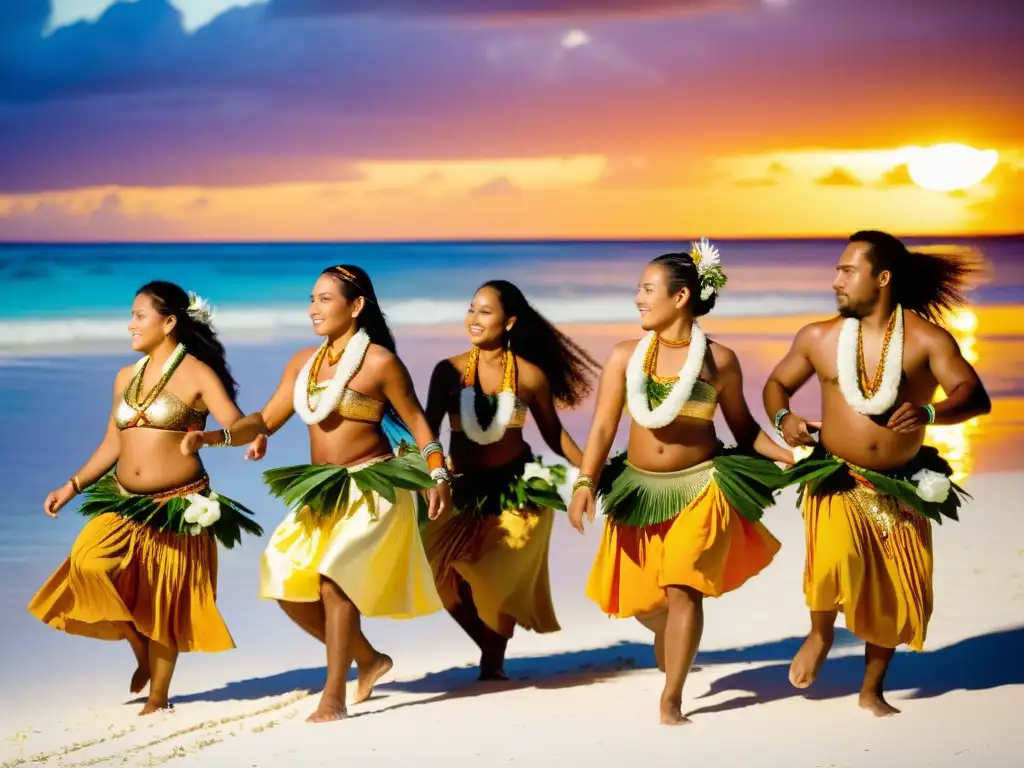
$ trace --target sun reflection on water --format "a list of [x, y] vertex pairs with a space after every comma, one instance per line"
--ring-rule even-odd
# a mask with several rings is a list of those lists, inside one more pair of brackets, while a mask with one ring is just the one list
[[[971, 454], [971, 440], [978, 427], [978, 419], [974, 418], [960, 424], [928, 427], [926, 443], [937, 448], [953, 469], [952, 481], [961, 484], [972, 472], [975, 463]], [[948, 314], [944, 324], [957, 341], [964, 357], [972, 366], [976, 363], [978, 356], [975, 334], [978, 326], [978, 316], [971, 310], [965, 308]], [[940, 387], [941, 396], [937, 392], [936, 399], [940, 399], [946, 395]]]

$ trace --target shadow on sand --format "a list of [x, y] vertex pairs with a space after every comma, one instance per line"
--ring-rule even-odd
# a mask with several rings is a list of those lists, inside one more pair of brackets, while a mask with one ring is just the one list
[[[598, 683], [623, 672], [655, 668], [652, 649], [649, 643], [623, 642], [604, 647], [542, 656], [510, 657], [505, 664], [510, 681], [479, 682], [475, 664], [430, 673], [414, 680], [383, 683], [376, 686], [373, 699], [382, 699], [390, 692], [403, 692], [427, 696], [376, 710], [380, 711], [525, 688], [558, 689]], [[981, 690], [1009, 684], [1024, 684], [1024, 627], [974, 637], [937, 651], [898, 653], [886, 680], [888, 690], [912, 690], [914, 698], [932, 697], [958, 689]], [[715, 680], [703, 698], [734, 690], [747, 694], [724, 703], [698, 709], [690, 714], [720, 712], [797, 696], [820, 700], [857, 693], [864, 668], [861, 654], [829, 659], [812, 689], [798, 691], [788, 683], [788, 664], [805, 638], [798, 636], [742, 648], [698, 653], [695, 668], [726, 664], [762, 664]], [[301, 690], [320, 691], [327, 675], [325, 667], [312, 667], [229, 683], [221, 688], [173, 698], [172, 704], [262, 699]], [[837, 628], [834, 650], [861, 644], [847, 631]], [[353, 667], [348, 679], [355, 680], [356, 672]]]
[[[909, 691], [909, 698], [932, 698], [957, 690], [980, 691], [1007, 685], [1024, 684], [1024, 626], [969, 638], [950, 646], [931, 651], [897, 653], [885, 681], [886, 691]], [[859, 654], [827, 659], [813, 687], [803, 690], [794, 689], [788, 682], [788, 662], [744, 670], [714, 681], [704, 698], [732, 691], [746, 694], [720, 704], [700, 708], [687, 715], [722, 712], [799, 696], [814, 700], [821, 700], [852, 695], [859, 691], [864, 669], [864, 657]]]

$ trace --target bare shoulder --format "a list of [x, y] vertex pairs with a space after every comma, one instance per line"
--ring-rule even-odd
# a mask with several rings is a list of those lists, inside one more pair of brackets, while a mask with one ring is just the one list
[[948, 330], [937, 324], [925, 319], [914, 313], [905, 312], [905, 336], [907, 340], [911, 340], [932, 351], [948, 351], [951, 347], [960, 348], [955, 338]]
[[842, 318], [838, 315], [826, 320], [813, 322], [806, 325], [799, 329], [796, 335], [796, 343], [803, 343], [814, 344], [823, 341], [840, 329], [842, 322]]
[[190, 354], [186, 354], [179, 365], [179, 369], [183, 374], [190, 379], [198, 377], [215, 376], [213, 369], [208, 365], [197, 358]]
[[708, 350], [712, 357], [715, 367], [720, 371], [726, 372], [738, 370], [740, 366], [738, 357], [732, 349], [718, 342], [709, 340]]
[[529, 388], [535, 389], [543, 385], [547, 382], [547, 377], [543, 370], [535, 364], [524, 359], [516, 355], [516, 364], [521, 383], [525, 383]]
[[319, 346], [311, 346], [302, 348], [294, 353], [289, 360], [285, 369], [297, 371], [319, 350]]
[[610, 353], [606, 363], [606, 367], [617, 368], [625, 368], [630, 358], [642, 340], [640, 339], [630, 339], [615, 344]]
[[115, 390], [119, 392], [124, 390], [134, 375], [136, 370], [137, 363], [121, 367], [115, 375], [114, 386]]

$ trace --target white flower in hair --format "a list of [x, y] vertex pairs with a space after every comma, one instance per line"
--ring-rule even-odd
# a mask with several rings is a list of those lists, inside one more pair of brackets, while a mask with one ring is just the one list
[[190, 291], [189, 296], [190, 302], [187, 309], [188, 316], [196, 322], [209, 326], [212, 322], [213, 311], [211, 305], [204, 299], [197, 294]]
[[692, 242], [690, 255], [697, 269], [701, 285], [701, 299], [706, 301], [713, 294], [725, 286], [727, 279], [721, 266], [720, 254], [718, 248], [710, 244], [706, 237], [702, 237], [699, 242]]

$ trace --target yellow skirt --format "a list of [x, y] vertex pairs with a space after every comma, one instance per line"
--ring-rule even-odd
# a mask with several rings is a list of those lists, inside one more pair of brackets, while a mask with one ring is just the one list
[[315, 602], [320, 600], [321, 579], [327, 579], [338, 585], [364, 617], [409, 618], [435, 613], [442, 608], [420, 538], [414, 492], [396, 488], [396, 501], [394, 505], [375, 493], [364, 494], [350, 482], [347, 508], [327, 518], [306, 507], [289, 513], [275, 530], [262, 556], [259, 592], [261, 598], [290, 602]]
[[69, 556], [29, 603], [28, 610], [47, 625], [67, 633], [104, 640], [118, 640], [126, 637], [119, 623], [130, 623], [144, 637], [182, 652], [217, 652], [236, 647], [215, 603], [218, 555], [216, 542], [210, 535], [184, 535], [158, 530], [111, 512], [94, 516], [79, 534]]
[[605, 613], [618, 618], [627, 618], [667, 609], [666, 587], [688, 586], [707, 596], [718, 597], [739, 587], [766, 567], [780, 549], [780, 544], [760, 522], [750, 522], [733, 509], [712, 478], [705, 488], [675, 517], [663, 523], [646, 526], [625, 526], [606, 518], [601, 543], [588, 580], [586, 593]]
[[830, 495], [808, 495], [803, 506], [807, 550], [804, 577], [804, 589], [807, 605], [811, 611], [842, 610], [847, 628], [860, 639], [879, 647], [894, 648], [905, 643], [915, 650], [922, 650], [933, 605], [931, 523], [925, 518], [901, 507], [896, 500], [859, 483], [855, 489]]
[[446, 609], [453, 610], [459, 603], [458, 580], [468, 583], [479, 617], [489, 628], [507, 637], [512, 637], [515, 624], [541, 634], [560, 630], [552, 602], [549, 583], [548, 556], [554, 513], [549, 509], [505, 511], [498, 517], [450, 514], [428, 524], [422, 534], [425, 548], [439, 593]]

